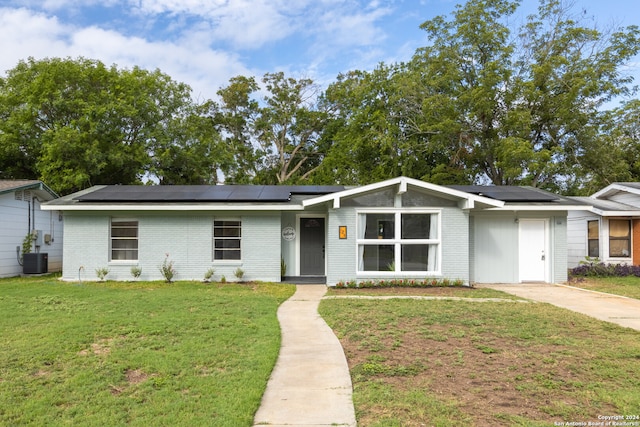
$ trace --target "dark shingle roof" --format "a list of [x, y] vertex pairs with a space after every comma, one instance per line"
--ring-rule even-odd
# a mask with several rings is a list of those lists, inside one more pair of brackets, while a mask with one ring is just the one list
[[101, 188], [94, 191], [77, 196], [74, 199], [80, 202], [107, 202], [111, 203], [124, 202], [156, 202], [161, 203], [184, 202], [288, 202], [293, 194], [306, 195], [322, 195], [344, 190], [344, 186], [316, 186], [238, 185], [189, 185], [155, 186], [115, 185]]

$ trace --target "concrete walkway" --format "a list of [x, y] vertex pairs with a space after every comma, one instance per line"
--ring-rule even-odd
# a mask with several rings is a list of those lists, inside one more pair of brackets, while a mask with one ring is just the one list
[[633, 329], [640, 330], [640, 300], [594, 291], [586, 290], [566, 285], [540, 284], [516, 284], [512, 285], [502, 284], [477, 284], [476, 287], [494, 289], [536, 301], [548, 303], [577, 312]]
[[340, 342], [318, 313], [318, 306], [327, 289], [325, 285], [298, 285], [295, 294], [281, 305], [278, 311], [278, 318], [281, 327], [282, 339], [280, 354], [270, 378], [261, 405], [254, 418], [254, 426], [267, 425], [271, 427], [286, 426], [356, 426], [356, 421], [352, 398], [352, 386], [347, 362]]

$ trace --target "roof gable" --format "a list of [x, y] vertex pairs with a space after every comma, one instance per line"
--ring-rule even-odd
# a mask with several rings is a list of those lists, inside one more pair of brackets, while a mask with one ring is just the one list
[[42, 182], [38, 180], [0, 180], [0, 194], [11, 193], [11, 192], [29, 190], [36, 192], [38, 197], [44, 200], [52, 200], [59, 197], [56, 193]]
[[422, 190], [436, 194], [441, 197], [456, 200], [460, 208], [467, 209], [474, 208], [477, 203], [485, 207], [502, 207], [504, 202], [487, 198], [462, 191], [452, 188], [437, 185], [411, 178], [403, 177], [395, 178], [338, 192], [309, 199], [303, 201], [303, 206], [311, 206], [328, 202], [333, 202], [333, 208], [339, 208], [342, 199], [379, 191], [388, 188], [394, 188], [397, 194], [403, 194], [407, 192], [410, 185]]
[[618, 182], [609, 185], [606, 187], [595, 193], [590, 196], [592, 198], [601, 199], [605, 199], [610, 197], [618, 193], [623, 192], [640, 196], [640, 183], [636, 182]]

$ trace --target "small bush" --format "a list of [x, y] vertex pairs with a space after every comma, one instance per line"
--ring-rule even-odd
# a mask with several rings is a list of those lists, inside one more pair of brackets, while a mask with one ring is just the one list
[[173, 261], [169, 261], [169, 254], [167, 253], [164, 260], [162, 264], [159, 268], [164, 278], [167, 283], [171, 283], [173, 278], [174, 277], [176, 272], [174, 266], [173, 267], [174, 262]]
[[210, 282], [214, 275], [215, 271], [215, 269], [214, 268], [210, 268], [205, 272], [204, 277], [204, 281], [206, 282]]
[[138, 266], [132, 266], [130, 270], [131, 274], [134, 279], [138, 279], [140, 276], [142, 272], [142, 268]]
[[109, 269], [104, 267], [103, 268], [99, 268], [95, 270], [96, 272], [96, 274], [100, 280], [100, 281], [104, 281], [109, 272]]
[[640, 277], [640, 266], [637, 266], [625, 264], [611, 264], [600, 262], [584, 262], [569, 271], [570, 276], [579, 277], [620, 277], [633, 276]]

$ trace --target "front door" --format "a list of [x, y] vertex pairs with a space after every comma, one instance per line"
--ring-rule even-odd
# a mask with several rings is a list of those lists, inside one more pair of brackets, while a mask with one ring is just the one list
[[304, 276], [307, 275], [321, 276], [325, 275], [325, 218], [308, 218], [304, 217], [300, 219], [300, 274]]
[[548, 251], [547, 246], [547, 221], [544, 219], [519, 219], [519, 274], [520, 282], [532, 281], [541, 282], [547, 282]]

